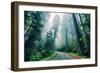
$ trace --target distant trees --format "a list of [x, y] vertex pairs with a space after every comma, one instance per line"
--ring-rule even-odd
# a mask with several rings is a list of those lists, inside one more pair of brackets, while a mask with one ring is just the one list
[[58, 27], [60, 23], [60, 17], [57, 15], [56, 14], [53, 20], [53, 21], [52, 25], [53, 24], [52, 28], [54, 31], [54, 39], [56, 39], [58, 30]]
[[45, 51], [44, 55], [47, 56], [53, 53], [54, 53], [55, 49], [56, 49], [55, 45], [55, 41], [57, 37], [58, 27], [60, 23], [59, 24], [60, 19], [58, 15], [54, 15], [56, 16], [53, 18], [52, 26], [50, 30], [46, 33], [46, 39], [45, 37], [46, 40], [44, 46], [44, 50], [45, 48], [44, 53]]
[[[33, 11], [25, 11], [24, 14], [24, 44], [25, 50], [23, 51], [25, 51], [24, 55], [25, 61], [38, 61], [53, 54], [56, 51], [71, 52], [75, 53], [79, 53], [79, 55], [86, 56], [86, 57], [90, 57], [90, 16], [89, 14], [85, 14], [73, 13], [64, 14], [62, 21], [61, 22], [59, 14], [54, 16], [52, 23], [52, 25], [49, 31], [46, 31], [46, 34], [45, 31], [42, 29], [46, 28], [46, 29], [48, 28], [44, 25], [46, 25], [49, 19], [49, 12]], [[59, 46], [60, 44], [60, 51], [57, 46], [57, 45]], [[60, 43], [55, 45], [56, 42], [60, 42]], [[44, 34], [45, 32], [45, 36]], [[59, 39], [61, 40], [58, 40]]]
[[44, 45], [44, 56], [47, 56], [53, 53], [54, 51], [55, 45], [55, 41], [53, 33], [50, 31], [48, 33], [47, 31], [46, 40], [46, 41]]
[[75, 52], [80, 52], [80, 49], [78, 45], [79, 45], [77, 41], [77, 38], [76, 31], [73, 19], [72, 13], [67, 13], [69, 14], [64, 14], [63, 19], [62, 25], [64, 26], [62, 26], [63, 30], [62, 33], [65, 32], [65, 36], [66, 44], [64, 49], [63, 50], [63, 51], [77, 53]]
[[65, 14], [63, 18], [64, 18], [62, 24], [64, 26], [63, 29], [65, 30], [66, 36], [66, 43], [65, 47], [67, 48], [63, 49], [63, 51], [77, 53], [80, 55], [87, 57], [90, 57], [90, 14], [86, 14], [74, 13], [70, 14], [69, 12], [69, 14]]

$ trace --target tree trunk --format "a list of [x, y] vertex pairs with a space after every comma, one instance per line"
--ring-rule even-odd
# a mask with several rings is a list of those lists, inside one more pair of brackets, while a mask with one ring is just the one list
[[75, 14], [72, 14], [73, 18], [73, 20], [76, 32], [77, 39], [79, 50], [79, 51], [82, 55], [82, 50], [81, 49], [83, 48], [83, 44], [80, 40], [82, 36], [81, 32], [80, 32], [78, 24], [76, 18]]

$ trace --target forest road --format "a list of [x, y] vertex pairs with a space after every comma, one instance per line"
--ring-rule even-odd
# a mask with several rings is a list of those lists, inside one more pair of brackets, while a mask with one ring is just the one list
[[72, 56], [69, 55], [63, 52], [61, 52], [55, 51], [56, 55], [51, 58], [50, 60], [61, 60], [72, 59]]

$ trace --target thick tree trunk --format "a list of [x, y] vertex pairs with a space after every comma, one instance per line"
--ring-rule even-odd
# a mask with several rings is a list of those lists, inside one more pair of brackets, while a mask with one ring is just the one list
[[80, 40], [82, 37], [82, 35], [79, 29], [79, 28], [76, 18], [75, 14], [72, 14], [73, 18], [73, 20], [76, 32], [77, 40], [79, 48], [79, 52], [82, 54], [82, 50], [81, 49], [83, 48], [83, 44]]

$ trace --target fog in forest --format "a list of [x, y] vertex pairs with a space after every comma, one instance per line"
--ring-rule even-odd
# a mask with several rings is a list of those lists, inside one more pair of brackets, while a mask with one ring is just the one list
[[[25, 51], [25, 61], [32, 61], [49, 60], [58, 60], [69, 59], [73, 59], [73, 57], [70, 57], [71, 54], [72, 56], [73, 54], [76, 58], [78, 55], [79, 59], [84, 58], [90, 58], [90, 14], [78, 13], [71, 13], [51, 12], [33, 11], [25, 11], [24, 14], [24, 37], [25, 43], [24, 41]], [[65, 55], [70, 55], [68, 56], [67, 56]], [[47, 58], [49, 59], [46, 59]]]

